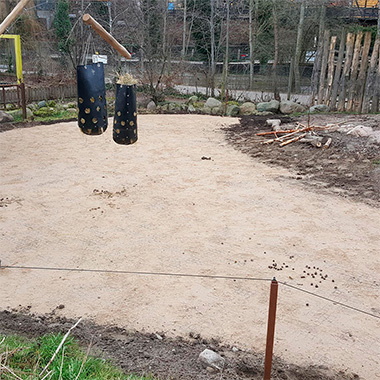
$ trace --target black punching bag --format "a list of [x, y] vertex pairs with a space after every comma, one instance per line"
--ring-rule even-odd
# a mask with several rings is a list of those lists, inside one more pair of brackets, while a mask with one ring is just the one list
[[95, 64], [82, 65], [77, 67], [78, 106], [79, 110], [78, 117], [78, 124], [82, 132], [88, 135], [101, 135], [107, 128], [108, 122], [107, 118], [106, 95], [104, 76], [104, 68], [103, 63], [97, 63]]
[[117, 84], [116, 89], [115, 112], [113, 130], [113, 138], [116, 143], [127, 145], [135, 143], [137, 140], [137, 117], [136, 94], [136, 85]]

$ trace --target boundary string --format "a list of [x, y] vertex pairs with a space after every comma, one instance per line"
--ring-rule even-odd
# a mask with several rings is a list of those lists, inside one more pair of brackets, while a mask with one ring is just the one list
[[2, 265], [0, 260], [0, 269], [22, 269], [35, 270], [58, 271], [80, 272], [99, 273], [124, 274], [141, 275], [166, 276], [167, 277], [180, 277], [195, 278], [216, 279], [237, 280], [260, 281], [265, 281], [267, 282], [275, 280], [280, 284], [295, 290], [303, 292], [310, 295], [349, 309], [375, 318], [380, 320], [380, 316], [374, 314], [346, 304], [321, 295], [309, 291], [275, 279], [252, 277], [232, 276], [197, 274], [176, 273], [162, 272], [137, 271], [119, 270], [94, 269], [78, 268], [68, 268], [48, 267], [26, 266]]

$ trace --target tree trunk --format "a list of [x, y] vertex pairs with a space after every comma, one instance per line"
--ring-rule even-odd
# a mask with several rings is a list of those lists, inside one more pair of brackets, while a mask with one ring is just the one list
[[187, 0], [184, 0], [183, 8], [184, 6], [183, 15], [183, 23], [182, 42], [182, 49], [181, 54], [183, 60], [186, 54], [186, 33], [187, 25], [186, 21], [187, 15]]
[[215, 96], [215, 81], [216, 67], [215, 46], [215, 27], [214, 23], [215, 11], [215, 0], [210, 0], [211, 7], [210, 22], [211, 45], [211, 50], [210, 55], [211, 53], [210, 62], [210, 83], [211, 97]]
[[306, 2], [302, 1], [300, 9], [300, 15], [298, 27], [297, 38], [295, 53], [294, 70], [295, 88], [295, 92], [298, 93], [300, 92], [300, 70], [299, 66], [300, 62], [302, 48], [303, 36], [304, 27], [305, 15], [305, 3]]
[[230, 5], [229, 0], [226, 4], [226, 34], [225, 39], [226, 37], [225, 48], [225, 56], [223, 68], [222, 82], [221, 95], [222, 101], [226, 101], [228, 100], [226, 95], [227, 83], [229, 64], [229, 40], [230, 18]]
[[260, 0], [249, 0], [249, 49], [250, 55], [249, 68], [250, 76], [249, 87], [252, 91], [253, 88], [254, 76], [254, 48], [256, 36], [257, 21], [257, 17], [258, 1]]
[[279, 36], [278, 17], [277, 0], [273, 0], [273, 10], [272, 8], [273, 15], [273, 19], [274, 41], [274, 59], [272, 69], [272, 77], [273, 87], [274, 99], [278, 100], [279, 101], [281, 100], [278, 89], [277, 76], [277, 72], [279, 57]]
[[320, 11], [319, 28], [318, 37], [317, 50], [314, 63], [312, 76], [311, 83], [311, 94], [312, 92], [311, 101], [311, 105], [314, 104], [315, 98], [318, 91], [318, 82], [320, 77], [321, 63], [322, 53], [323, 37], [325, 28], [326, 10], [326, 5], [322, 3]]

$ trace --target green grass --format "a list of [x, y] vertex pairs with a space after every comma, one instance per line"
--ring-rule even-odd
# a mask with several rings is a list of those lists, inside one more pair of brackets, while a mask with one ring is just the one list
[[133, 375], [126, 375], [122, 371], [103, 359], [88, 355], [79, 345], [77, 341], [71, 337], [68, 337], [60, 350], [46, 371], [41, 375], [42, 371], [52, 358], [63, 338], [63, 335], [57, 334], [50, 334], [31, 340], [17, 336], [4, 336], [0, 335], [0, 378], [3, 380], [13, 380], [17, 379], [28, 380], [42, 380], [45, 376], [45, 380], [153, 380], [153, 377], [141, 377]]

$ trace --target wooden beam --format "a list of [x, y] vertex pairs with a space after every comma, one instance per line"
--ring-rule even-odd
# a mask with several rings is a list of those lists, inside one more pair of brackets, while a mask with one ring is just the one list
[[95, 20], [88, 14], [84, 14], [83, 17], [83, 22], [91, 26], [95, 32], [97, 32], [100, 37], [101, 37], [110, 45], [124, 57], [128, 59], [131, 59], [131, 55], [126, 48], [125, 48], [109, 33]]
[[19, 2], [11, 12], [2, 22], [0, 25], [0, 35], [4, 33], [6, 29], [10, 26], [21, 13], [26, 5], [29, 1], [30, 0], [20, 0]]

